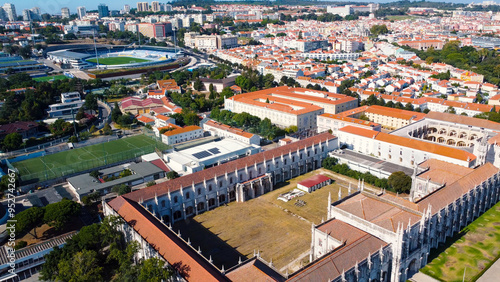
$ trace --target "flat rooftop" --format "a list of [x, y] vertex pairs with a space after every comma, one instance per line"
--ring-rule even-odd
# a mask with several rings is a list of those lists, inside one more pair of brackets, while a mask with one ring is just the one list
[[223, 140], [206, 143], [179, 151], [177, 151], [170, 153], [165, 156], [167, 162], [173, 161], [188, 166], [197, 166], [201, 164], [210, 165], [218, 161], [222, 157], [226, 156], [229, 158], [236, 157], [242, 154], [251, 154], [260, 151], [260, 146], [246, 144], [242, 142], [231, 139], [221, 139]]
[[349, 150], [342, 150], [342, 155], [334, 151], [333, 153], [335, 157], [340, 158], [347, 159], [354, 162], [370, 167], [375, 170], [377, 169], [391, 173], [399, 171], [403, 171], [407, 175], [412, 176], [413, 170], [409, 168], [392, 163], [369, 156], [365, 155]]

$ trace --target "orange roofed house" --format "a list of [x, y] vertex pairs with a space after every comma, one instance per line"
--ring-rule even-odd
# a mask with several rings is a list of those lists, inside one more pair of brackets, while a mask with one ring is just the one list
[[183, 128], [175, 128], [175, 129], [164, 132], [161, 137], [162, 138], [162, 142], [168, 145], [170, 145], [187, 141], [203, 137], [203, 130], [202, 128], [198, 126], [193, 125], [191, 126], [187, 126]]
[[349, 96], [338, 94], [301, 88], [294, 88], [284, 86], [253, 92], [238, 95], [225, 99], [225, 109], [237, 113], [245, 112], [257, 116], [262, 119], [269, 118], [273, 124], [284, 128], [293, 125], [297, 126], [299, 130], [309, 129], [313, 129], [317, 127], [317, 116], [326, 113], [335, 114], [352, 109], [357, 107], [357, 99]]

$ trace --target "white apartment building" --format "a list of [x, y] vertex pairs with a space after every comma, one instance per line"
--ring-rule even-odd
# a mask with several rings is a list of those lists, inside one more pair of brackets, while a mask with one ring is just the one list
[[367, 155], [372, 155], [379, 159], [407, 167], [412, 168], [417, 164], [432, 158], [467, 167], [473, 167], [476, 162], [476, 155], [463, 150], [420, 140], [403, 137], [352, 126], [347, 126], [338, 130], [337, 135], [339, 139], [339, 145], [346, 145], [348, 149]]
[[191, 140], [203, 137], [203, 131], [201, 127], [192, 125], [194, 126], [187, 126], [183, 128], [173, 129], [175, 130], [168, 131], [162, 134], [162, 142], [168, 145], [170, 145]]

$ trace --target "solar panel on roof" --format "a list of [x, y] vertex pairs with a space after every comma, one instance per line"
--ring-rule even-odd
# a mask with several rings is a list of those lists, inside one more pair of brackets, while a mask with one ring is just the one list
[[220, 152], [221, 151], [217, 148], [210, 148], [212, 149], [208, 149], [208, 151], [214, 154], [219, 154]]
[[195, 158], [200, 159], [207, 157], [212, 155], [212, 154], [206, 151], [202, 151], [200, 152], [199, 152], [192, 154]]

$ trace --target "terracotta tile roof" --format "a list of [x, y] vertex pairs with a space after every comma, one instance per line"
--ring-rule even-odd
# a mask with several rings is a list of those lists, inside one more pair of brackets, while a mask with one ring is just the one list
[[336, 207], [377, 225], [392, 232], [396, 232], [399, 222], [406, 226], [410, 220], [413, 223], [421, 219], [421, 215], [417, 212], [399, 207], [392, 202], [387, 201], [388, 199], [375, 196], [370, 196], [363, 194], [358, 194], [353, 197], [348, 199], [336, 206]]
[[380, 124], [369, 121], [353, 118], [349, 117], [345, 117], [339, 114], [338, 115], [330, 114], [327, 113], [325, 114], [320, 115], [321, 117], [328, 118], [345, 121], [346, 122], [354, 123], [366, 126], [374, 127], [379, 126], [379, 125]]
[[385, 107], [381, 106], [374, 105], [369, 107], [366, 111], [367, 113], [371, 113], [379, 115], [392, 117], [405, 120], [419, 120], [425, 117], [426, 115], [425, 113], [421, 113], [410, 111], [399, 109]]
[[451, 203], [476, 186], [480, 184], [488, 178], [499, 172], [499, 169], [490, 163], [487, 163], [482, 166], [465, 175], [457, 181], [438, 190], [417, 201], [419, 211], [422, 211], [430, 205], [434, 213], [445, 207], [447, 205]]
[[205, 124], [228, 132], [239, 135], [246, 138], [250, 138], [256, 135], [253, 134], [245, 131], [244, 131], [241, 129], [233, 127], [223, 124], [216, 122], [212, 120], [210, 120], [205, 123]]
[[355, 266], [356, 262], [360, 262], [367, 258], [370, 253], [373, 254], [381, 248], [387, 246], [387, 243], [369, 234], [339, 220], [334, 219], [328, 223], [332, 231], [330, 236], [343, 237], [334, 232], [341, 232], [346, 235], [346, 244], [338, 248], [329, 254], [307, 266], [290, 277], [287, 281], [308, 281], [312, 282], [319, 281], [332, 281], [341, 275], [343, 270], [349, 269]]
[[345, 132], [369, 138], [375, 138], [376, 140], [401, 146], [440, 155], [451, 158], [458, 159], [464, 161], [472, 161], [476, 159], [476, 156], [466, 151], [437, 144], [423, 141], [416, 139], [393, 135], [385, 133], [357, 127], [353, 126], [347, 126], [338, 130]]
[[358, 130], [362, 128], [351, 126], [348, 126], [341, 128], [340, 131], [349, 133], [353, 134], [358, 135], [369, 138], [373, 138], [377, 136], [379, 133], [380, 132], [366, 129]]
[[382, 133], [376, 136], [377, 140], [398, 145], [439, 155], [445, 156], [451, 158], [458, 159], [464, 161], [472, 161], [476, 159], [476, 156], [466, 151], [437, 144], [409, 138], [387, 134], [388, 133]]
[[144, 116], [140, 115], [142, 116], [137, 117], [137, 120], [142, 121], [140, 122], [147, 123], [154, 122], [154, 120], [148, 117]]
[[170, 191], [174, 192], [182, 188], [191, 187], [193, 183], [196, 184], [205, 182], [203, 180], [212, 179], [215, 175], [218, 177], [224, 177], [226, 172], [229, 173], [233, 173], [237, 169], [243, 169], [247, 166], [252, 166], [256, 163], [261, 163], [265, 160], [270, 160], [276, 157], [303, 149], [327, 140], [335, 140], [337, 137], [325, 132], [309, 138], [295, 142], [269, 150], [212, 167], [207, 169], [174, 179], [152, 186], [126, 194], [125, 197], [126, 197], [134, 201], [146, 200], [154, 198], [156, 194], [158, 196], [166, 194]]
[[320, 174], [313, 176], [299, 182], [297, 183], [304, 186], [310, 188], [316, 185], [327, 181], [331, 179], [332, 178]]
[[231, 269], [229, 269], [226, 275], [231, 281], [244, 282], [265, 282], [284, 281], [285, 279], [277, 272], [256, 257], [255, 257]]
[[133, 106], [140, 107], [152, 107], [164, 105], [160, 99], [151, 98], [148, 98], [144, 100], [142, 100], [138, 98], [132, 97], [127, 97], [129, 98], [124, 98], [121, 102], [120, 107], [125, 110], [129, 107]]
[[137, 232], [152, 246], [156, 249], [161, 256], [166, 260], [188, 281], [229, 281], [217, 268], [212, 265], [185, 242], [182, 240], [167, 227], [138, 203], [119, 196], [108, 203], [110, 207], [114, 210]]
[[187, 126], [183, 128], [179, 128], [165, 132], [163, 135], [168, 136], [172, 136], [188, 132], [197, 130], [201, 130], [201, 127], [193, 125], [189, 126]]
[[0, 126], [0, 134], [4, 134], [6, 135], [12, 133], [17, 133], [27, 131], [31, 129], [39, 127], [38, 123], [30, 121], [15, 121], [17, 122], [1, 125]]
[[500, 123], [493, 122], [488, 120], [469, 117], [458, 115], [447, 113], [429, 112], [425, 118], [444, 121], [459, 124], [469, 125], [471, 126], [490, 129], [497, 131], [500, 131]]
[[166, 172], [169, 172], [170, 170], [163, 161], [162, 159], [157, 159], [150, 162], [151, 163], [161, 169]]
[[[344, 95], [302, 88], [293, 88], [285, 86], [273, 88], [247, 93], [233, 96], [231, 99], [240, 102], [262, 107], [295, 114], [301, 114], [322, 109], [323, 108], [316, 105], [317, 104], [325, 104], [336, 105], [356, 100], [356, 98]], [[315, 96], [306, 94], [307, 93], [315, 93]], [[267, 99], [272, 103], [265, 103]]]
[[473, 171], [473, 169], [439, 160], [433, 159], [429, 159], [419, 165], [419, 167], [428, 170], [418, 175], [419, 178], [424, 179], [429, 179], [431, 182], [445, 184], [450, 184], [454, 182]]

